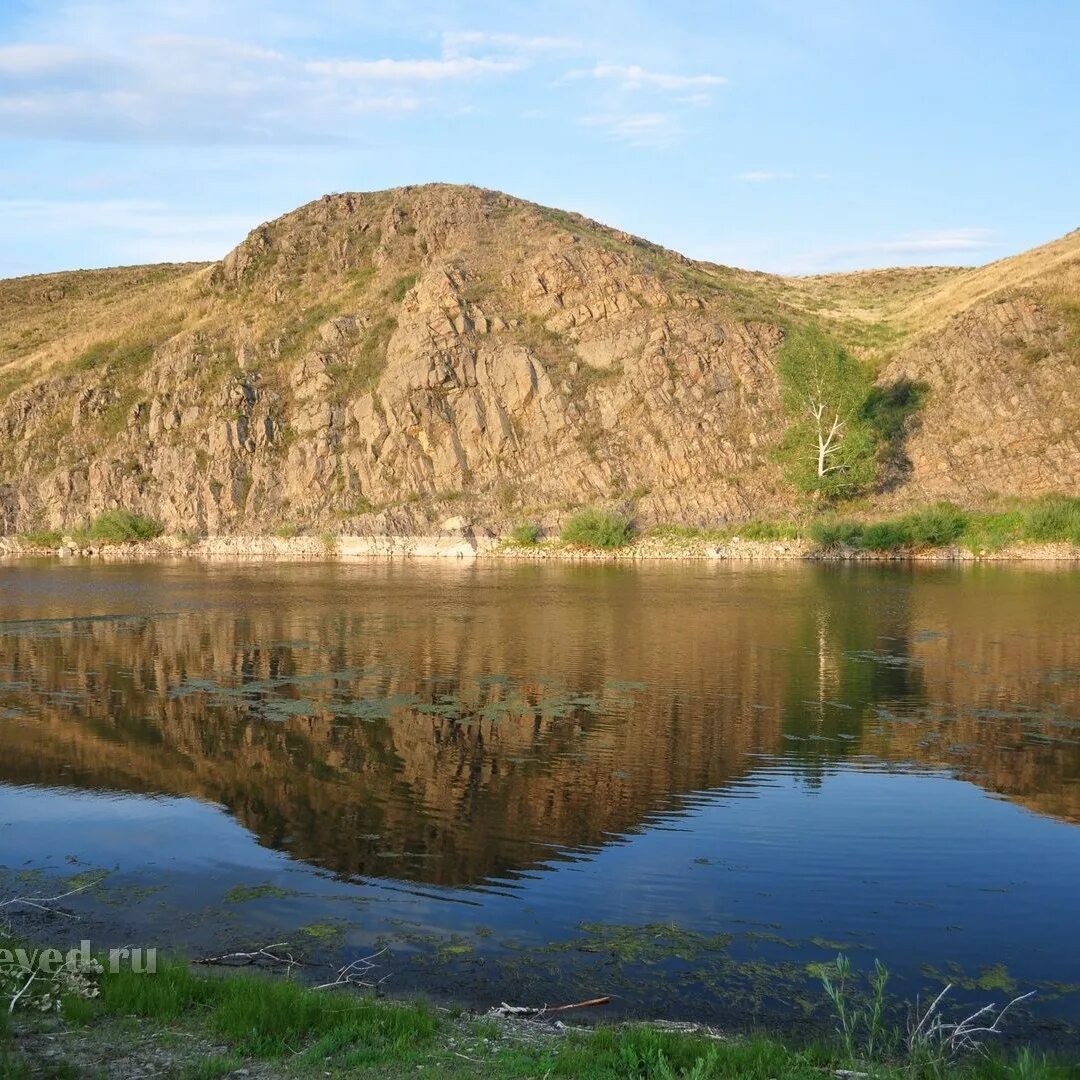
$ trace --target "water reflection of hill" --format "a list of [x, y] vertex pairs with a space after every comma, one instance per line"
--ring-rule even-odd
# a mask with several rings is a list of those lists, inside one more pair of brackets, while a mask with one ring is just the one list
[[[139, 619], [0, 626], [0, 778], [12, 782], [190, 794], [223, 804], [263, 842], [338, 872], [460, 884], [521, 870], [560, 850], [588, 848], [639, 826], [690, 793], [742, 783], [764, 756], [816, 784], [840, 760], [854, 756], [941, 765], [1041, 812], [1080, 822], [1080, 636], [1058, 620], [1062, 580], [1039, 574], [1006, 577], [824, 568], [753, 572], [702, 570], [658, 573], [526, 567], [502, 573], [405, 573], [373, 568], [352, 578], [339, 571], [305, 567], [263, 578], [235, 571], [184, 582], [179, 606], [176, 581], [140, 569], [157, 610], [188, 608], [180, 614]], [[18, 618], [55, 618], [65, 607], [60, 598], [19, 608]]]

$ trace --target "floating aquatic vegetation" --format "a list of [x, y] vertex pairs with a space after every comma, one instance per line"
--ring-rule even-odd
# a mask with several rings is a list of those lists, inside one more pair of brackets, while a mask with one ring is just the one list
[[282, 899], [300, 896], [300, 893], [268, 883], [262, 883], [255, 885], [236, 885], [226, 891], [223, 898], [225, 904], [238, 904], [267, 899]]
[[607, 680], [604, 685], [606, 690], [616, 693], [628, 694], [639, 691], [645, 690], [647, 686], [645, 682], [629, 680]]
[[[477, 700], [470, 694], [442, 693], [427, 701], [417, 693], [407, 692], [381, 697], [346, 697], [339, 685], [372, 674], [370, 668], [298, 675], [289, 674], [232, 685], [205, 678], [186, 677], [168, 691], [168, 699], [175, 700], [198, 696], [219, 707], [242, 704], [253, 714], [269, 720], [279, 721], [294, 716], [310, 716], [321, 710], [341, 719], [388, 720], [397, 710], [407, 710], [464, 724], [480, 721], [496, 722], [511, 718], [552, 720], [566, 718], [579, 711], [598, 713], [602, 711], [602, 703], [592, 695], [576, 694], [563, 690], [531, 696], [504, 677], [477, 680], [477, 689], [506, 689], [506, 696], [488, 700]], [[285, 695], [283, 691], [302, 685], [311, 687], [333, 683], [336, 693], [325, 698], [300, 698]]]
[[584, 936], [548, 946], [546, 951], [557, 952], [570, 951], [608, 953], [621, 963], [653, 964], [672, 959], [690, 962], [700, 959], [703, 954], [725, 950], [730, 946], [734, 936], [728, 933], [706, 934], [684, 928], [674, 923], [651, 923], [639, 926], [584, 922], [578, 925]]
[[353, 718], [365, 721], [388, 720], [395, 710], [415, 708], [419, 700], [415, 694], [400, 694], [383, 698], [360, 698], [348, 701], [334, 700], [324, 703], [324, 707], [334, 716], [341, 719]]
[[307, 699], [272, 698], [253, 702], [249, 705], [249, 711], [267, 720], [281, 722], [293, 717], [301, 717], [312, 716], [318, 711], [319, 705], [314, 701]]
[[1010, 993], [1016, 992], [1018, 984], [1003, 963], [998, 963], [984, 967], [974, 975], [967, 973], [957, 964], [949, 963], [944, 972], [931, 965], [924, 965], [919, 969], [924, 976], [942, 984], [951, 984], [965, 990], [999, 990]]
[[301, 927], [297, 931], [298, 935], [326, 945], [341, 943], [346, 936], [351, 924], [338, 921], [316, 921]]
[[864, 949], [869, 947], [864, 944], [848, 941], [837, 941], [818, 936], [809, 938], [809, 943], [816, 948], [822, 949], [834, 953], [845, 951], [851, 949]]

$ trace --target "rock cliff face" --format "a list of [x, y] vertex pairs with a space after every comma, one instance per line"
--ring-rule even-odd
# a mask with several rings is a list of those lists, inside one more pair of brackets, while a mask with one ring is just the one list
[[1080, 480], [1080, 234], [977, 272], [936, 269], [785, 279], [699, 263], [589, 220], [479, 189], [434, 185], [374, 193], [327, 196], [257, 230], [219, 263], [59, 274], [0, 282], [0, 534], [76, 524], [119, 505], [159, 517], [168, 529], [210, 533], [269, 531], [284, 524], [355, 533], [411, 532], [453, 515], [497, 527], [527, 515], [553, 525], [570, 506], [623, 503], [643, 521], [713, 522], [787, 511], [796, 504], [770, 455], [782, 428], [773, 360], [787, 324], [812, 315], [880, 365], [882, 382], [916, 379], [931, 389], [905, 447], [909, 466], [881, 499], [901, 503], [946, 496], [971, 503], [992, 492], [1076, 491]]

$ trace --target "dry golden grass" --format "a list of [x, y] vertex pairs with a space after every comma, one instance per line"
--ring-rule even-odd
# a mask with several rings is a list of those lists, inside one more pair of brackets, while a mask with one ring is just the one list
[[941, 284], [939, 288], [912, 300], [898, 315], [912, 331], [930, 331], [941, 327], [953, 316], [998, 293], [1034, 289], [1047, 296], [1064, 291], [1080, 296], [1080, 230], [1075, 230], [1065, 236], [1046, 244], [1014, 256], [966, 271]]
[[102, 341], [123, 339], [155, 341], [176, 332], [195, 309], [195, 300], [206, 277], [206, 264], [160, 264], [148, 266], [128, 267], [39, 275], [0, 281], [0, 385], [11, 385], [39, 377], [60, 364], [69, 362]]
[[[236, 287], [212, 287], [210, 264], [163, 264], [40, 275], [0, 282], [0, 394], [73, 362], [103, 342], [162, 343], [178, 333], [197, 330], [210, 339], [262, 342], [316, 318], [359, 309], [377, 319], [401, 300], [392, 291], [398, 282], [430, 262], [429, 252], [412, 241], [408, 222], [392, 240], [392, 256], [376, 268], [370, 261], [392, 207], [445, 201], [457, 259], [507, 300], [506, 284], [527, 253], [548, 246], [554, 233], [570, 231], [581, 240], [624, 255], [680, 290], [699, 293], [713, 306], [728, 307], [732, 317], [788, 322], [814, 318], [867, 360], [882, 363], [912, 337], [940, 328], [954, 315], [994, 295], [1025, 290], [1059, 307], [1069, 319], [1080, 297], [1080, 231], [1017, 256], [972, 269], [945, 267], [903, 268], [787, 278], [686, 260], [676, 254], [579, 216], [472, 189], [435, 185], [355, 196], [356, 208], [347, 222], [320, 199], [256, 231], [273, 237], [276, 262], [258, 267]], [[351, 269], [330, 259], [346, 239], [364, 247]], [[496, 204], [477, 217], [460, 208], [486, 200]], [[358, 240], [356, 220], [365, 220], [371, 228]]]

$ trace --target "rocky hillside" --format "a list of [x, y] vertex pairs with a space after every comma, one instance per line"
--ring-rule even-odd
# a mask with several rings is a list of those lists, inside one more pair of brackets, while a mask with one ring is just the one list
[[798, 505], [770, 454], [783, 428], [773, 362], [787, 324], [818, 319], [874, 367], [883, 388], [909, 380], [928, 387], [875, 498], [891, 506], [947, 497], [972, 505], [1000, 495], [1080, 491], [1080, 231], [1027, 254], [975, 270], [928, 268], [789, 279], [701, 263], [584, 218], [475, 188], [432, 185], [325, 197], [254, 231], [220, 262], [72, 272], [0, 282], [0, 534], [79, 524], [105, 509], [125, 507], [158, 517], [168, 529], [202, 533], [263, 532], [290, 525], [316, 531], [363, 533], [422, 531], [452, 515], [494, 528], [527, 517], [553, 525], [571, 506], [607, 503], [631, 507], [639, 520], [708, 523], [790, 511]]

